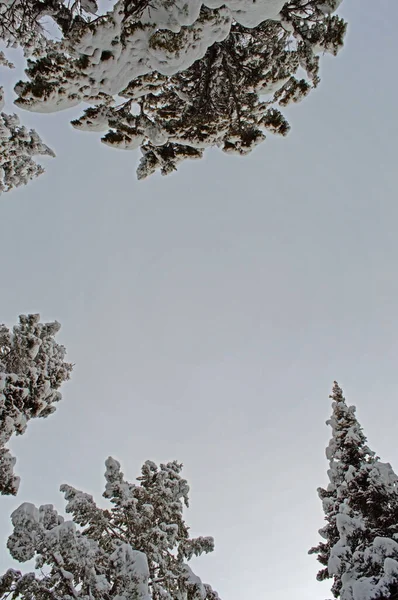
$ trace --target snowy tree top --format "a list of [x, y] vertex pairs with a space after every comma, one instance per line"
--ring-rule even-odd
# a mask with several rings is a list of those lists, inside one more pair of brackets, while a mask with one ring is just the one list
[[108, 600], [218, 600], [218, 594], [194, 573], [187, 563], [191, 558], [212, 551], [215, 545], [211, 537], [190, 538], [182, 515], [183, 505], [188, 503], [188, 484], [180, 475], [182, 464], [172, 462], [158, 466], [149, 460], [144, 464], [135, 484], [125, 480], [118, 462], [108, 457], [105, 474], [106, 484], [104, 496], [109, 499], [111, 508], [100, 509], [91, 496], [68, 485], [60, 486], [67, 501], [66, 512], [72, 515], [72, 520], [64, 520], [50, 504], [37, 508], [31, 503], [23, 503], [12, 515], [13, 532], [8, 541], [8, 547], [14, 559], [24, 562], [35, 557], [37, 570], [46, 569], [46, 576], [9, 570], [0, 580], [0, 593], [13, 593], [14, 598], [30, 599], [61, 598]]
[[332, 436], [326, 451], [326, 456], [330, 464], [330, 469], [328, 473], [331, 485], [339, 485], [345, 478], [348, 470], [358, 467], [364, 462], [373, 462], [375, 455], [366, 444], [366, 438], [355, 414], [356, 410], [355, 406], [348, 406], [344, 397], [342, 391], [337, 382], [334, 382], [332, 393], [330, 397], [332, 400], [332, 414], [326, 424], [330, 426], [332, 430]]

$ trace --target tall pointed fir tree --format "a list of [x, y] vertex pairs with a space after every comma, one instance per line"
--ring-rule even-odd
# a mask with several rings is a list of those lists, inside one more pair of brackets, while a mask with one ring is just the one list
[[37, 314], [19, 316], [19, 323], [11, 331], [7, 326], [0, 324], [0, 495], [16, 495], [20, 481], [13, 471], [16, 460], [5, 446], [9, 441], [13, 434], [22, 435], [25, 431], [29, 420], [36, 417], [46, 417], [56, 410], [54, 404], [62, 398], [58, 388], [70, 377], [72, 365], [63, 361], [67, 350], [61, 345], [57, 344], [54, 338], [61, 326], [57, 322], [42, 324]]
[[219, 600], [217, 594], [208, 584], [204, 584], [188, 565], [191, 558], [213, 550], [214, 542], [212, 537], [189, 538], [189, 529], [183, 517], [183, 507], [188, 505], [189, 486], [180, 474], [182, 465], [174, 461], [158, 466], [149, 460], [144, 464], [137, 485], [126, 481], [116, 460], [108, 457], [105, 474], [106, 484], [103, 496], [111, 502], [108, 509], [98, 507], [91, 496], [66, 485], [60, 486], [67, 501], [66, 512], [72, 515], [71, 520], [64, 520], [50, 504], [37, 508], [32, 504], [24, 503], [11, 515], [14, 531], [8, 541], [8, 547], [13, 558], [21, 562], [36, 558], [37, 573], [22, 574], [10, 568], [0, 579], [0, 597], [27, 600], [136, 600]]
[[319, 532], [324, 541], [310, 550], [310, 554], [317, 554], [319, 562], [323, 565], [317, 576], [318, 580], [333, 579], [332, 592], [335, 598], [346, 600], [373, 600], [377, 598], [395, 598], [398, 592], [398, 479], [389, 463], [383, 463], [366, 444], [366, 438], [355, 416], [355, 407], [347, 405], [341, 389], [335, 381], [332, 396], [332, 416], [326, 423], [332, 427], [332, 436], [326, 451], [330, 467], [328, 471], [329, 486], [318, 489], [327, 523]]

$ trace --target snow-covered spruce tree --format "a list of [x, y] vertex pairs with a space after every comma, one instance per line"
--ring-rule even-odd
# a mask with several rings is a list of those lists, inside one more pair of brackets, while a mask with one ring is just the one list
[[100, 509], [91, 496], [66, 485], [60, 486], [67, 500], [66, 511], [72, 515], [72, 520], [64, 520], [50, 504], [39, 507], [24, 502], [11, 516], [14, 530], [8, 541], [8, 547], [13, 558], [21, 562], [36, 558], [37, 573], [22, 574], [10, 569], [0, 580], [0, 594], [4, 599], [11, 593], [13, 598], [44, 600], [54, 599], [101, 600], [218, 600], [218, 594], [208, 585], [203, 583], [187, 564], [191, 558], [213, 550], [214, 543], [211, 537], [189, 538], [189, 530], [183, 518], [183, 505], [188, 506], [188, 484], [180, 475], [182, 464], [172, 462], [158, 466], [149, 460], [143, 465], [138, 485], [126, 481], [116, 460], [108, 458], [105, 471], [106, 485], [103, 496], [110, 501], [110, 508]]
[[332, 592], [335, 598], [339, 597], [343, 600], [373, 600], [379, 598], [395, 598], [398, 591], [398, 478], [389, 463], [383, 463], [366, 444], [366, 439], [355, 415], [355, 407], [346, 405], [341, 388], [335, 382], [332, 395], [332, 415], [328, 423], [332, 429], [332, 437], [326, 451], [330, 466], [328, 471], [329, 483], [327, 489], [319, 488], [318, 493], [321, 498], [327, 524], [319, 532], [324, 540], [310, 550], [324, 567], [319, 572], [317, 577], [320, 581], [333, 577]]
[[61, 327], [57, 322], [41, 324], [39, 315], [33, 314], [27, 316], [21, 315], [18, 323], [11, 332], [5, 325], [0, 325], [0, 493], [4, 495], [16, 495], [20, 478], [15, 476], [13, 470], [16, 460], [5, 446], [13, 434], [20, 435], [24, 433], [29, 420], [36, 417], [46, 417], [56, 410], [54, 404], [62, 398], [58, 390], [62, 383], [69, 378], [73, 366], [63, 361], [66, 352], [64, 347], [56, 343], [54, 337]]
[[[248, 0], [191, 0], [183, 3], [164, 0], [118, 0], [112, 10], [90, 22], [86, 19], [74, 19], [61, 42], [53, 43], [42, 57], [28, 63], [27, 75], [30, 81], [19, 82], [15, 88], [18, 95], [17, 105], [31, 111], [52, 112], [87, 102], [94, 105], [72, 124], [79, 129], [106, 133], [101, 141], [114, 147], [129, 149], [141, 148], [143, 156], [137, 174], [141, 179], [159, 169], [164, 174], [171, 173], [184, 158], [200, 158], [207, 147], [216, 146], [229, 153], [246, 154], [264, 139], [267, 131], [286, 135], [289, 126], [277, 107], [298, 101], [319, 83], [319, 54], [326, 52], [334, 54], [342, 47], [346, 26], [342, 20], [332, 14], [342, 0], [262, 0], [256, 3]], [[304, 69], [305, 78], [295, 79], [300, 67]], [[128, 98], [121, 106], [116, 95]]]

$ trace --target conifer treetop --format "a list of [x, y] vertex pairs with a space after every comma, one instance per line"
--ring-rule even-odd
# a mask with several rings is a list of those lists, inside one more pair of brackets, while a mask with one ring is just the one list
[[332, 591], [334, 597], [344, 600], [371, 600], [394, 597], [398, 592], [398, 478], [389, 463], [384, 463], [366, 444], [367, 440], [355, 415], [355, 407], [347, 405], [341, 389], [335, 381], [332, 394], [332, 416], [326, 423], [332, 427], [332, 436], [326, 451], [329, 464], [327, 488], [319, 488], [318, 493], [322, 501], [326, 524], [319, 532], [323, 540], [308, 552], [315, 554], [323, 567], [317, 574], [318, 581], [333, 578]]
[[328, 472], [328, 476], [330, 481], [330, 489], [337, 487], [346, 479], [347, 472], [359, 467], [363, 463], [369, 463], [375, 460], [375, 453], [366, 445], [367, 439], [364, 434], [363, 430], [356, 417], [356, 407], [347, 405], [342, 390], [335, 380], [331, 396], [332, 401], [332, 414], [326, 424], [330, 426], [332, 430], [332, 436], [326, 449], [326, 456], [329, 461], [330, 468]]

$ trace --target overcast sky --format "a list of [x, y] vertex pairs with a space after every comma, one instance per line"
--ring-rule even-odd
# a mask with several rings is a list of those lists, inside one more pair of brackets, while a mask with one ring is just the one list
[[[329, 588], [316, 582], [317, 561], [306, 550], [317, 543], [323, 518], [316, 488], [327, 483], [324, 450], [330, 436], [325, 421], [330, 413], [329, 395], [334, 378], [343, 386], [348, 402], [355, 403], [371, 447], [398, 469], [397, 427], [398, 411], [398, 318], [397, 85], [396, 73], [398, 4], [392, 0], [345, 0], [339, 12], [350, 22], [345, 48], [337, 58], [324, 57], [321, 87], [288, 113], [293, 128], [287, 139], [270, 138], [247, 158], [230, 157], [216, 151], [207, 153], [205, 160], [184, 163], [176, 175], [137, 182], [134, 175], [139, 153], [118, 151], [102, 146], [94, 134], [76, 132], [67, 124], [81, 109], [47, 116], [24, 113], [23, 121], [36, 127], [58, 156], [46, 162], [47, 174], [27, 187], [0, 197], [2, 254], [0, 320], [12, 326], [20, 313], [40, 312], [42, 319], [62, 322], [59, 338], [76, 368], [54, 416], [30, 423], [27, 434], [12, 443], [22, 481], [18, 498], [1, 498], [0, 536], [4, 540], [11, 530], [8, 515], [20, 502], [53, 503], [62, 513], [64, 504], [58, 487], [65, 482], [101, 498], [105, 457], [112, 455], [121, 462], [125, 473], [133, 480], [144, 460], [181, 460], [191, 487], [191, 507], [186, 515], [194, 535], [214, 535], [217, 551], [197, 561], [196, 571], [218, 591], [223, 600], [254, 598], [324, 600]], [[5, 551], [0, 558], [1, 571], [11, 563]]]

